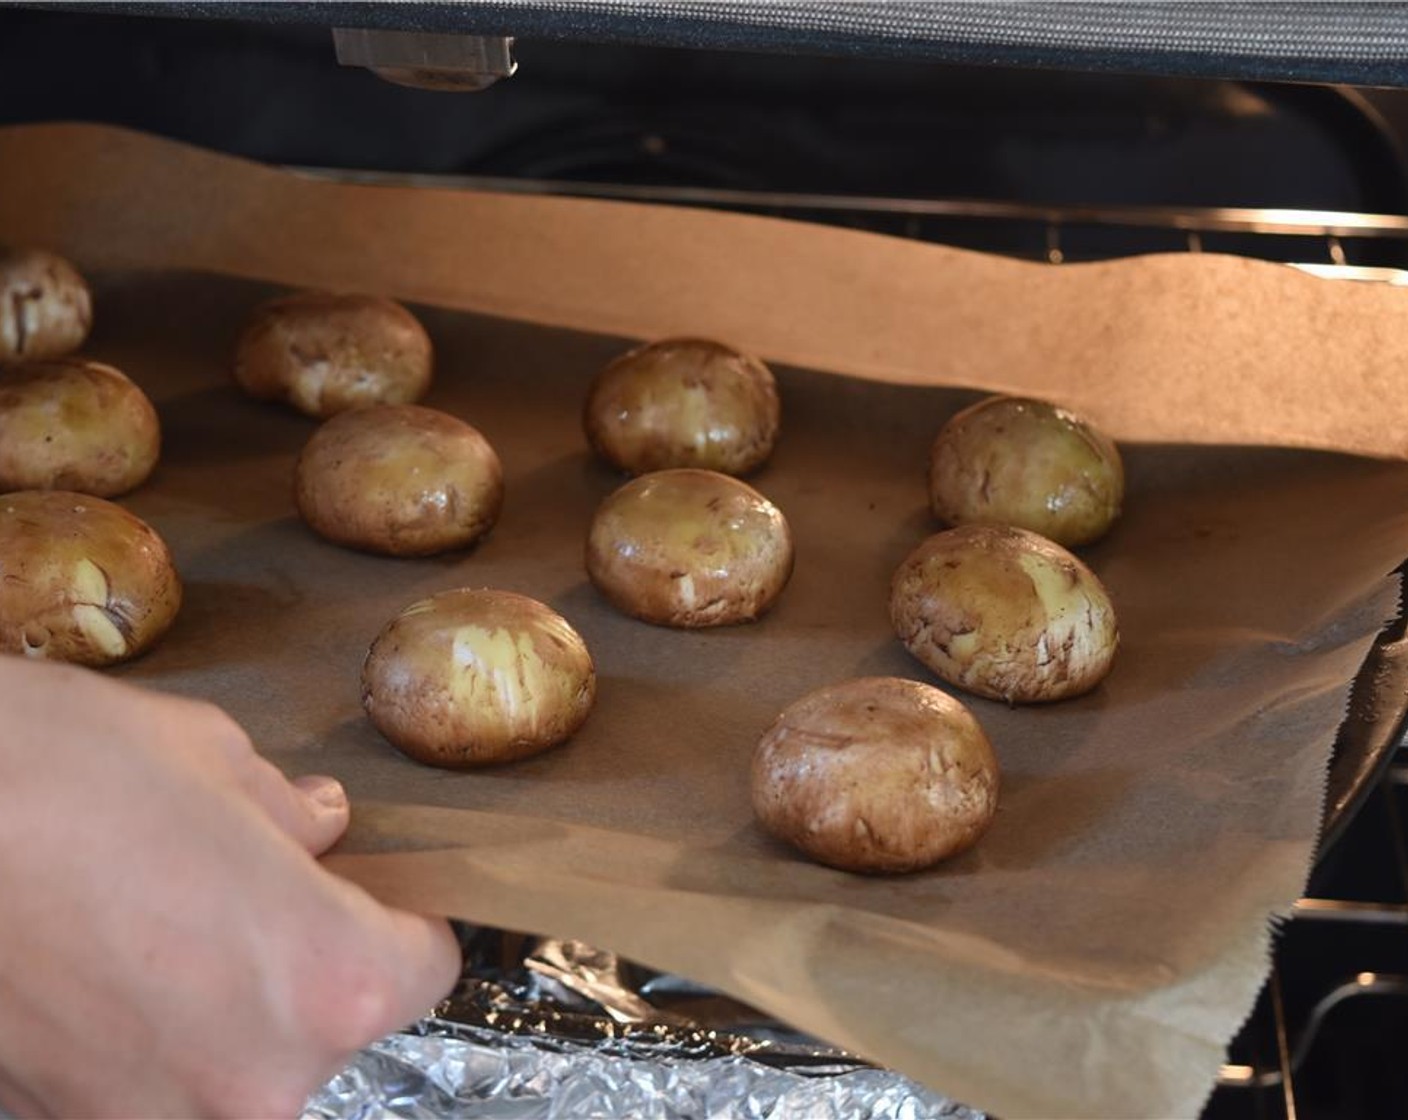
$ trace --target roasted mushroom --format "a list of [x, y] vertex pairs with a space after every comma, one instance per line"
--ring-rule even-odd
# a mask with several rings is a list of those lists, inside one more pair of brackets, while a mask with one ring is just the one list
[[1118, 644], [1116, 616], [1107, 592], [1093, 572], [1066, 549], [1034, 533], [1009, 527], [969, 525], [932, 535], [910, 554], [893, 577], [890, 610], [895, 631], [912, 654], [946, 681], [983, 696], [1014, 702], [1050, 701], [1075, 696], [1093, 689], [1109, 672]]
[[584, 428], [592, 449], [609, 464], [634, 475], [673, 468], [702, 468], [734, 475], [745, 474], [761, 465], [771, 454], [779, 429], [779, 402], [773, 373], [759, 360], [719, 343], [699, 339], [669, 339], [634, 348], [605, 367], [592, 384], [584, 410]]
[[1124, 490], [1123, 466], [1116, 446], [1085, 420], [1071, 412], [1042, 401], [1011, 397], [991, 397], [955, 415], [942, 428], [931, 447], [930, 494], [935, 515], [950, 525], [973, 523], [1009, 525], [1030, 530], [1070, 548], [1089, 543], [1104, 535], [1120, 513]]
[[305, 291], [270, 301], [258, 307], [239, 340], [233, 370], [237, 383], [255, 398], [283, 401], [314, 417], [325, 418], [347, 410], [378, 404], [402, 404], [416, 402], [428, 389], [432, 374], [432, 345], [423, 327], [411, 313], [393, 300], [365, 295]]
[[0, 496], [0, 651], [100, 667], [133, 658], [150, 648], [169, 628], [181, 603], [181, 584], [166, 545], [149, 525], [120, 507], [97, 497], [64, 491], [23, 491]]
[[155, 409], [141, 389], [113, 366], [78, 358], [59, 358], [0, 368], [0, 490], [64, 489], [106, 497], [121, 495], [141, 484], [156, 466], [160, 448], [160, 426]]
[[295, 496], [300, 515], [318, 534], [339, 545], [390, 555], [421, 556], [469, 546], [493, 526], [501, 509], [504, 490], [500, 460], [486, 439], [473, 426], [445, 413], [415, 405], [385, 405], [344, 413], [324, 423], [307, 442], [296, 467]]
[[363, 705], [373, 725], [400, 751], [421, 762], [447, 768], [467, 768], [512, 760], [541, 752], [571, 737], [586, 719], [595, 698], [594, 664], [581, 637], [565, 619], [537, 600], [507, 591], [460, 589], [439, 594], [408, 607], [384, 628], [370, 648], [362, 673]]
[[651, 473], [627, 483], [604, 500], [591, 523], [586, 553], [586, 569], [594, 585], [621, 611], [648, 622], [675, 627], [709, 627], [753, 620], [767, 610], [783, 589], [792, 571], [793, 551], [790, 530], [781, 512], [759, 493], [737, 479], [711, 471], [682, 469]]
[[0, 363], [58, 357], [78, 349], [86, 339], [92, 324], [91, 294], [83, 278], [69, 262], [54, 253], [37, 249], [0, 251]]
[[986, 830], [997, 808], [999, 765], [988, 739], [970, 712], [959, 702], [933, 686], [897, 678], [861, 678], [817, 690], [788, 707], [762, 737], [753, 757], [751, 786], [754, 814], [769, 832], [822, 863], [845, 870], [870, 873], [906, 872], [926, 867], [971, 847]]

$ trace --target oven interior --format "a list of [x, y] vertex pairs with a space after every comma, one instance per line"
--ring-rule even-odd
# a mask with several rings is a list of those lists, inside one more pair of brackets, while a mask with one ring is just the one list
[[[124, 125], [316, 174], [365, 181], [416, 182], [597, 195], [736, 209], [836, 224], [1058, 263], [1154, 252], [1227, 252], [1286, 262], [1347, 282], [1408, 284], [1408, 98], [1394, 90], [955, 65], [877, 58], [678, 49], [526, 39], [514, 44], [519, 73], [476, 94], [450, 94], [389, 84], [363, 69], [337, 65], [326, 25], [8, 9], [0, 12], [0, 123], [78, 118]], [[1354, 789], [1353, 806], [1327, 837], [1303, 900], [1278, 933], [1273, 970], [1252, 1016], [1229, 1049], [1226, 1066], [1204, 1114], [1208, 1119], [1408, 1116], [1408, 1069], [1400, 1059], [1408, 1013], [1408, 748], [1389, 743]]]

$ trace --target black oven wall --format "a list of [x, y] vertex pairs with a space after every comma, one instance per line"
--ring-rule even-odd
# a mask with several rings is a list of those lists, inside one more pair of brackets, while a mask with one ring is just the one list
[[[450, 94], [393, 86], [362, 69], [338, 66], [326, 25], [162, 18], [0, 8], [0, 123], [77, 118], [120, 124], [277, 164], [899, 197], [1004, 199], [1054, 204], [1281, 207], [1396, 212], [1408, 206], [1408, 163], [1393, 131], [1359, 93], [1328, 87], [940, 64], [908, 60], [733, 52], [522, 38], [516, 45], [519, 73], [478, 94]], [[1041, 242], [1009, 229], [998, 249], [1040, 255]], [[1175, 244], [1092, 245], [1089, 255], [1179, 247]], [[939, 229], [935, 236], [966, 243], [965, 230]]]

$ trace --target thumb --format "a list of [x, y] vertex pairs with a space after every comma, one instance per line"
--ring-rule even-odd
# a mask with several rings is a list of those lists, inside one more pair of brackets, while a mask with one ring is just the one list
[[251, 757], [241, 784], [250, 797], [279, 828], [314, 856], [320, 855], [333, 845], [346, 830], [350, 817], [350, 811], [346, 794], [341, 784], [334, 778], [322, 775], [306, 775], [290, 781], [268, 760], [256, 755]]

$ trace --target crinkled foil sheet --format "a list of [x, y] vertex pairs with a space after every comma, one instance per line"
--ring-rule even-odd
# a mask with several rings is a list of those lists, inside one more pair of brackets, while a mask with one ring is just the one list
[[435, 1015], [368, 1047], [306, 1103], [303, 1120], [471, 1117], [537, 1120], [592, 1118], [711, 1120], [981, 1120], [982, 1114], [921, 1087], [898, 1074], [868, 1065], [767, 1019], [749, 1008], [677, 977], [653, 973], [587, 945], [467, 927], [461, 931], [466, 963], [460, 986]]
[[814, 1070], [805, 1073], [767, 1067], [742, 1056], [696, 1060], [640, 1044], [623, 1050], [537, 1040], [428, 1020], [423, 1032], [393, 1035], [369, 1048], [310, 1101], [304, 1112], [306, 1119], [479, 1117], [521, 1120], [564, 1120], [568, 1117], [748, 1120], [918, 1120], [937, 1117], [972, 1118], [981, 1115], [929, 1092], [898, 1075], [876, 1069]]

